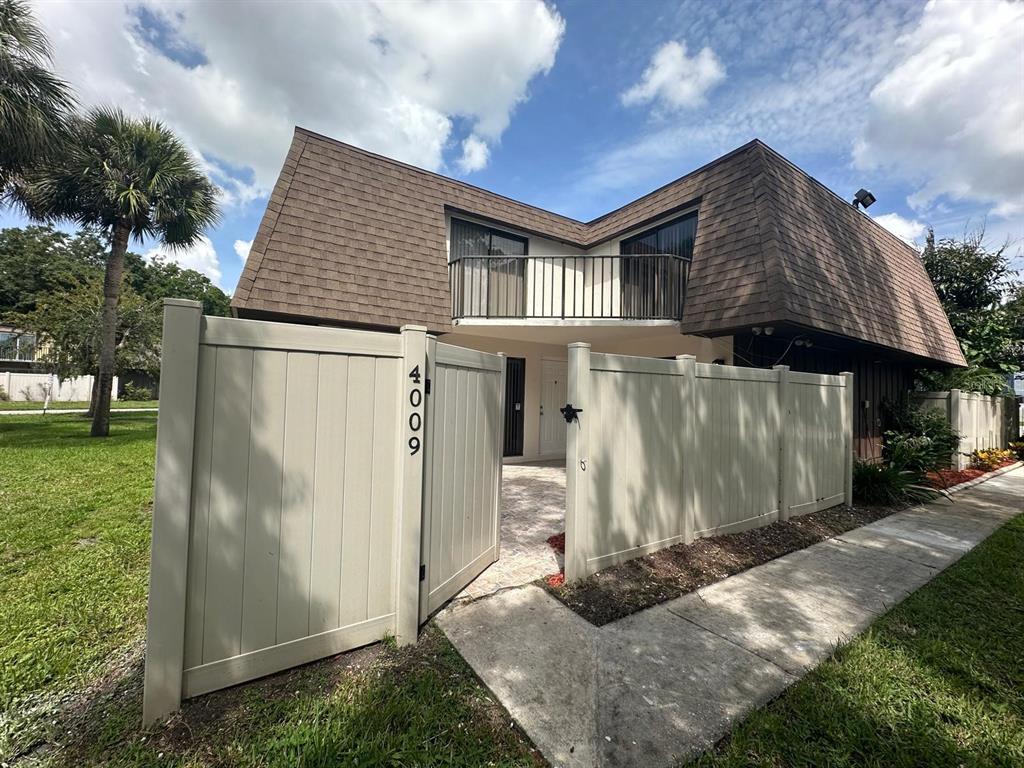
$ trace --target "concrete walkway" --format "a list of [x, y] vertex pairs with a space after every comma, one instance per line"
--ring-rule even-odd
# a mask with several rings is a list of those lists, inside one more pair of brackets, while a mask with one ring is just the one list
[[1024, 509], [1024, 467], [957, 494], [953, 499], [916, 507], [744, 572], [693, 593], [596, 629], [535, 586], [505, 591], [480, 601], [453, 605], [436, 620], [465, 658], [554, 766], [669, 766], [713, 745], [752, 709], [766, 703], [880, 615], [987, 537], [995, 528]]

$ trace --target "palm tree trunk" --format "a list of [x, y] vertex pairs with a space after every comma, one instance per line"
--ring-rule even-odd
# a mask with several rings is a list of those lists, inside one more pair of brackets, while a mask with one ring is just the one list
[[93, 384], [91, 392], [89, 409], [86, 415], [91, 420], [96, 412], [99, 389], [98, 382], [98, 371], [92, 373], [93, 379]]
[[109, 433], [111, 390], [114, 372], [114, 362], [116, 346], [117, 309], [124, 267], [124, 260], [130, 233], [129, 227], [122, 223], [114, 229], [110, 252], [106, 265], [104, 281], [104, 302], [101, 317], [101, 343], [98, 374], [95, 383], [99, 390], [95, 401], [96, 405], [91, 426], [91, 437], [106, 437]]

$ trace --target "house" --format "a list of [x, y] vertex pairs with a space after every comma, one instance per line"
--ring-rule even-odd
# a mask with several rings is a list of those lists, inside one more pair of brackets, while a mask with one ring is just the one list
[[855, 445], [860, 456], [878, 454], [882, 403], [908, 391], [914, 367], [964, 366], [961, 350], [916, 251], [757, 139], [620, 208], [588, 222], [571, 219], [298, 128], [231, 303], [237, 317], [394, 330], [405, 324], [422, 324], [449, 343], [507, 355], [505, 456], [519, 461], [564, 456], [565, 428], [558, 408], [565, 403], [566, 344], [585, 340], [597, 351], [660, 357], [694, 353], [699, 361], [751, 366], [789, 365], [794, 370], [825, 373], [855, 372]]
[[37, 358], [37, 339], [34, 333], [27, 332], [14, 326], [0, 324], [0, 372], [16, 372], [29, 371]]

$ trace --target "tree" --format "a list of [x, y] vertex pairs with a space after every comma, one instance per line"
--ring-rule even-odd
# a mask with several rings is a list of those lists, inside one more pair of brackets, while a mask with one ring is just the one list
[[135, 119], [116, 109], [97, 108], [71, 121], [71, 138], [64, 151], [25, 175], [19, 192], [32, 216], [49, 220], [67, 219], [102, 233], [110, 244], [105, 267], [97, 384], [100, 389], [91, 430], [93, 436], [108, 436], [110, 392], [115, 362], [118, 302], [130, 238], [155, 237], [171, 247], [184, 247], [194, 244], [207, 228], [218, 222], [217, 191], [180, 140], [160, 122], [147, 118]]
[[13, 181], [28, 168], [59, 148], [65, 134], [66, 122], [74, 106], [70, 88], [50, 72], [51, 54], [47, 39], [33, 18], [27, 4], [21, 0], [0, 0], [0, 138], [0, 203], [9, 200]]
[[47, 226], [33, 226], [24, 228], [11, 228], [0, 230], [0, 322], [11, 323], [14, 316], [33, 312], [39, 299], [51, 294], [69, 290], [93, 276], [102, 274], [106, 248], [102, 240], [92, 233], [84, 232], [71, 236]]
[[922, 260], [969, 364], [967, 369], [948, 372], [919, 372], [919, 378], [928, 387], [944, 388], [956, 387], [996, 393], [1006, 389], [1007, 375], [1024, 366], [1024, 351], [1020, 348], [1024, 324], [1021, 313], [1020, 285], [1006, 255], [1007, 245], [991, 251], [984, 242], [984, 230], [966, 234], [962, 239], [945, 238], [936, 242], [933, 231], [929, 231]]
[[205, 315], [226, 316], [230, 315], [230, 297], [210, 281], [208, 277], [195, 270], [183, 268], [177, 264], [156, 256], [147, 261], [130, 251], [126, 256], [126, 279], [139, 295], [152, 300], [160, 300], [166, 297], [185, 298], [202, 302]]

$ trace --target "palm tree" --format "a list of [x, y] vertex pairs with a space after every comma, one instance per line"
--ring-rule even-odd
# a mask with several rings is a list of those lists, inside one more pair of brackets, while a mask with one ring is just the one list
[[64, 219], [103, 232], [111, 243], [105, 270], [98, 376], [95, 384], [99, 389], [91, 430], [93, 436], [108, 436], [110, 395], [115, 361], [117, 309], [129, 239], [155, 238], [172, 247], [188, 247], [219, 220], [217, 190], [184, 145], [168, 128], [154, 119], [129, 117], [118, 109], [96, 108], [70, 122], [70, 139], [63, 152], [25, 175], [18, 191], [31, 215], [50, 220]]
[[12, 179], [59, 146], [66, 121], [74, 105], [69, 87], [50, 72], [51, 55], [48, 41], [31, 14], [28, 5], [21, 0], [0, 0], [0, 203], [9, 197]]

